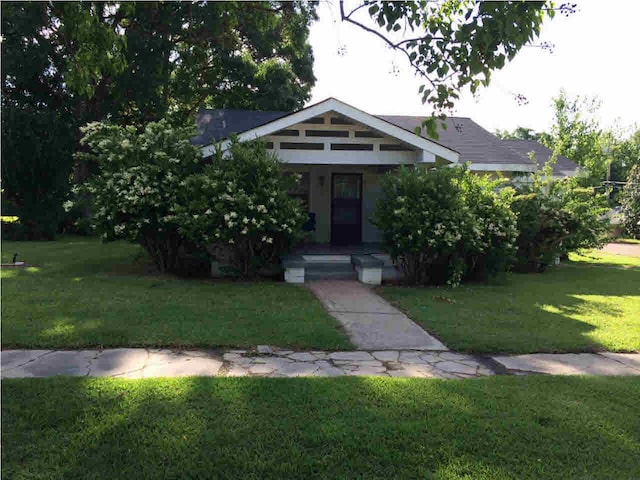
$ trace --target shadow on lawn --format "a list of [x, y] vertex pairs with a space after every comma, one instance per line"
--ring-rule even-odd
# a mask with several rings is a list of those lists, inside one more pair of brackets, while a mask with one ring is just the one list
[[540, 274], [512, 274], [498, 283], [488, 284], [467, 284], [457, 288], [382, 288], [382, 294], [453, 349], [472, 352], [507, 353], [601, 351], [607, 349], [635, 350], [640, 348], [640, 342], [633, 325], [640, 329], [640, 320], [630, 311], [640, 298], [640, 267], [630, 266], [623, 268], [619, 265], [575, 263], [561, 266]]
[[639, 415], [629, 379], [538, 378], [499, 378], [476, 381], [412, 381], [366, 378], [316, 379], [219, 379], [193, 378], [153, 381], [114, 381], [82, 379], [52, 379], [27, 382], [14, 381], [3, 385], [3, 478], [87, 478], [242, 478], [278, 479], [289, 478], [582, 478], [586, 471], [591, 478], [625, 477], [640, 468], [637, 422], [627, 421]]

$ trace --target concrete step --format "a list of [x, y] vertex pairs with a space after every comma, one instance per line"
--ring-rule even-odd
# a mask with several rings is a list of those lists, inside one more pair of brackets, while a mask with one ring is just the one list
[[355, 271], [335, 271], [326, 270], [328, 271], [323, 271], [305, 270], [305, 281], [324, 280], [357, 280], [358, 276]]
[[336, 279], [357, 279], [357, 273], [355, 272], [351, 263], [335, 262], [325, 262], [321, 263], [317, 261], [315, 262], [305, 262], [305, 280]]

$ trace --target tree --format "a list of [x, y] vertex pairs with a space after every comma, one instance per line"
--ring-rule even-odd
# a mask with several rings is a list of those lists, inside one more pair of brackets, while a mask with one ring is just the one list
[[502, 130], [496, 130], [495, 134], [498, 138], [505, 139], [534, 140], [539, 141], [543, 134], [536, 132], [530, 128], [522, 127], [517, 127], [514, 131]]
[[[543, 21], [554, 16], [556, 10], [552, 2], [480, 2], [468, 0], [454, 0], [443, 2], [431, 2], [419, 0], [401, 2], [364, 0], [355, 7], [346, 9], [343, 1], [340, 1], [341, 19], [369, 32], [383, 40], [390, 48], [403, 53], [416, 73], [425, 80], [419, 91], [422, 96], [422, 102], [431, 105], [437, 117], [444, 118], [443, 112], [452, 107], [463, 89], [467, 87], [474, 93], [483, 85], [488, 86], [493, 71], [503, 68], [521, 49], [539, 36]], [[434, 116], [423, 123], [431, 137], [436, 136], [437, 120]], [[566, 14], [574, 10], [576, 5], [564, 4], [557, 9]]]
[[640, 163], [640, 142], [636, 141], [640, 134], [627, 137], [624, 129], [605, 129], [600, 124], [599, 118], [600, 101], [595, 98], [581, 97], [569, 98], [564, 90], [553, 100], [555, 118], [551, 131], [540, 136], [540, 141], [553, 150], [557, 154], [563, 155], [571, 159], [586, 169], [591, 184], [598, 185], [607, 180], [625, 182], [632, 166]]
[[[54, 178], [63, 179], [68, 193], [71, 151], [79, 148], [80, 126], [107, 118], [116, 124], [142, 127], [169, 114], [178, 125], [191, 120], [200, 106], [276, 110], [292, 110], [303, 106], [315, 81], [312, 66], [313, 58], [308, 39], [308, 26], [315, 17], [315, 5], [310, 2], [231, 3], [230, 2], [179, 2], [2, 2], [2, 90], [3, 130], [21, 132], [20, 125], [10, 123], [28, 114], [32, 115], [34, 125], [40, 125], [38, 118], [57, 116], [63, 141], [39, 145], [38, 151], [48, 151], [61, 171]], [[20, 190], [4, 172], [22, 169], [23, 174], [31, 175], [31, 182], [46, 173], [39, 168], [44, 162], [31, 159], [32, 148], [26, 136], [12, 143], [12, 150], [3, 149], [3, 184], [9, 201], [19, 205], [19, 199], [9, 196]], [[77, 181], [83, 180], [91, 171], [86, 168], [75, 171]], [[76, 143], [73, 149], [50, 150], [70, 142]], [[33, 141], [39, 141], [47, 132], [34, 132]]]
[[553, 101], [555, 119], [554, 123], [548, 135], [543, 136], [542, 142], [556, 153], [571, 159], [586, 169], [593, 182], [598, 183], [604, 181], [607, 177], [608, 167], [610, 159], [608, 146], [611, 140], [599, 124], [598, 113], [601, 103], [595, 98], [582, 97], [578, 96], [573, 99], [569, 99], [565, 91], [561, 89], [560, 94]]
[[12, 226], [12, 232], [17, 238], [30, 240], [53, 239], [62, 215], [62, 204], [67, 197], [70, 186], [69, 175], [72, 169], [75, 143], [73, 136], [68, 135], [68, 126], [73, 123], [63, 110], [58, 112], [46, 109], [39, 111], [30, 107], [13, 108], [4, 109], [2, 116], [2, 181], [3, 211], [19, 216], [19, 222]]

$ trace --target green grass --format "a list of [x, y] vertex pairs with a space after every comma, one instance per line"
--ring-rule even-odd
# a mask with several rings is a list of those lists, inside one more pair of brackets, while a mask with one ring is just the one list
[[305, 479], [376, 479], [407, 478], [487, 480], [514, 479], [638, 479], [640, 463], [640, 378], [497, 377], [479, 380], [447, 381], [411, 379], [358, 378], [318, 379], [196, 378], [139, 380], [64, 378], [2, 381], [2, 478], [17, 480], [25, 479], [128, 478]]
[[455, 350], [492, 353], [571, 352], [608, 350], [615, 351], [640, 351], [640, 258], [627, 257], [596, 252], [586, 256], [570, 255], [570, 261], [541, 274], [512, 274], [496, 284], [470, 284], [455, 288], [421, 288], [385, 287], [380, 289], [381, 294]]
[[317, 299], [306, 289], [278, 282], [241, 282], [183, 279], [149, 273], [148, 261], [138, 246], [121, 242], [102, 244], [94, 238], [64, 237], [54, 242], [2, 242], [2, 262], [8, 262], [16, 251], [19, 259], [34, 266], [26, 269], [3, 269], [2, 274], [2, 347], [75, 348], [95, 346], [170, 346], [191, 347], [246, 346], [265, 344], [303, 348], [341, 349], [352, 348], [347, 338], [338, 328], [336, 321], [325, 312]]

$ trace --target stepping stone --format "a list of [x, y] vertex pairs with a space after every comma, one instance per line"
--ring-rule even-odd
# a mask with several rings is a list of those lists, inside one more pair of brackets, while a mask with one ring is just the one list
[[352, 376], [387, 376], [385, 367], [376, 367], [364, 366], [351, 371], [347, 371], [346, 374]]
[[334, 352], [329, 355], [329, 358], [333, 360], [344, 360], [348, 361], [369, 360], [375, 360], [368, 352], [360, 351], [355, 351], [353, 352]]
[[235, 361], [239, 359], [244, 358], [241, 354], [237, 353], [224, 353], [223, 355], [223, 359], [227, 361]]
[[272, 354], [273, 352], [272, 348], [270, 346], [266, 345], [258, 345], [257, 348], [257, 352], [261, 354]]
[[298, 361], [310, 362], [318, 360], [318, 357], [310, 353], [306, 352], [297, 352], [299, 353], [294, 353], [290, 355], [287, 357], [293, 360]]
[[437, 364], [434, 368], [443, 372], [450, 373], [456, 373], [474, 375], [476, 374], [477, 368], [476, 366], [473, 367], [451, 361], [445, 361]]
[[374, 351], [376, 352], [372, 352], [372, 356], [378, 360], [384, 362], [395, 362], [398, 360], [399, 352], [397, 351]]
[[229, 377], [243, 377], [248, 375], [248, 374], [247, 370], [239, 366], [235, 365], [234, 365], [227, 371], [225, 375]]
[[278, 368], [274, 365], [262, 364], [254, 364], [248, 369], [249, 373], [254, 374], [269, 374], [275, 371]]
[[284, 376], [290, 377], [309, 376], [313, 376], [315, 372], [319, 370], [318, 366], [312, 363], [308, 363], [291, 363], [277, 370], [277, 374]]

